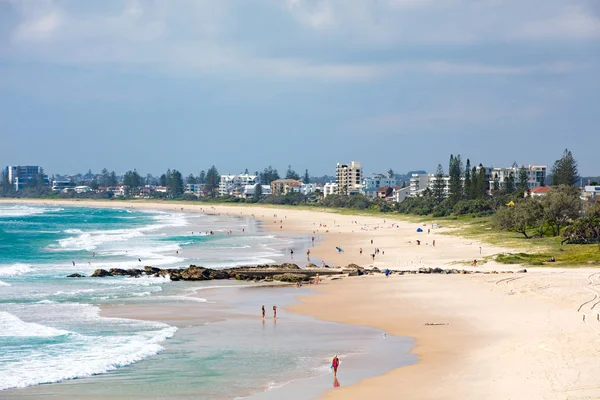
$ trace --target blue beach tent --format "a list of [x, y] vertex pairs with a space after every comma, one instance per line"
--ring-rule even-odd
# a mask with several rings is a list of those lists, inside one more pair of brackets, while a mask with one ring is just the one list
[[423, 230], [419, 227], [417, 230], [417, 232], [423, 232]]

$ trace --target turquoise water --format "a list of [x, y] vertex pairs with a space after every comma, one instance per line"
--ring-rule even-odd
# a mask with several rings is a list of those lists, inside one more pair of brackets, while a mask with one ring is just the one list
[[[349, 358], [345, 384], [411, 362], [406, 353], [411, 344], [403, 338], [390, 338], [382, 343], [381, 333], [371, 329], [319, 322], [307, 317], [282, 314], [278, 321], [269, 320], [262, 324], [256, 317], [262, 304], [291, 304], [295, 295], [302, 293], [292, 288], [260, 288], [241, 286], [235, 282], [201, 283], [173, 282], [160, 278], [93, 278], [71, 279], [64, 276], [75, 272], [88, 275], [96, 268], [140, 268], [146, 265], [165, 267], [182, 267], [193, 264], [216, 268], [244, 264], [282, 262], [291, 247], [299, 251], [311, 244], [308, 237], [264, 234], [253, 219], [176, 212], [0, 204], [0, 390], [7, 396], [76, 397], [84, 390], [88, 398], [232, 398], [261, 394], [267, 397], [294, 387], [296, 382], [325, 376], [332, 350]], [[100, 317], [98, 305], [126, 307], [150, 307], [155, 318], [130, 319]], [[351, 368], [353, 361], [380, 352], [386, 358], [392, 345], [398, 357], [369, 368]], [[309, 398], [314, 397], [329, 385], [322, 383], [303, 393]], [[190, 318], [177, 320], [176, 315], [190, 314]], [[23, 392], [9, 389], [26, 388]]]

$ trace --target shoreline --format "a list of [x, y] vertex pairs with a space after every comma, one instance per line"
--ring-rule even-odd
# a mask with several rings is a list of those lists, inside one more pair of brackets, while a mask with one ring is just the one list
[[[287, 308], [292, 312], [314, 316], [323, 320], [374, 327], [395, 335], [415, 338], [416, 347], [411, 351], [418, 356], [418, 362], [360, 382], [348, 387], [332, 389], [322, 399], [362, 399], [367, 397], [396, 398], [400, 394], [412, 399], [517, 398], [543, 398], [552, 399], [600, 397], [600, 386], [595, 378], [600, 371], [600, 354], [593, 346], [600, 333], [600, 318], [593, 302], [589, 302], [596, 284], [600, 284], [600, 271], [588, 268], [534, 268], [522, 277], [502, 275], [445, 275], [367, 276], [328, 280], [314, 289], [320, 293], [300, 297], [301, 304]], [[9, 201], [4, 202], [80, 206], [140, 208], [189, 212], [198, 211], [235, 216], [253, 216], [262, 222], [262, 227], [274, 233], [316, 234], [320, 239], [311, 250], [311, 256], [325, 260], [333, 266], [353, 263], [391, 269], [417, 269], [422, 266], [439, 267], [502, 252], [507, 250], [460, 237], [416, 232], [417, 223], [371, 216], [335, 214], [319, 211], [251, 206], [244, 207], [215, 205], [80, 201]], [[504, 266], [491, 262], [475, 268], [479, 270], [517, 270], [520, 265]], [[373, 262], [370, 256], [374, 246], [382, 249]], [[414, 244], [418, 237], [423, 243], [419, 246]], [[339, 254], [336, 247], [345, 249]]]

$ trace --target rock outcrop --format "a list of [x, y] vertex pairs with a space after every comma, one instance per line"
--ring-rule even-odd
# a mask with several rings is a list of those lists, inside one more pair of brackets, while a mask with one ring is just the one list
[[81, 278], [85, 277], [85, 275], [77, 274], [79, 273], [75, 273], [70, 275], [69, 275], [66, 277], [73, 278]]

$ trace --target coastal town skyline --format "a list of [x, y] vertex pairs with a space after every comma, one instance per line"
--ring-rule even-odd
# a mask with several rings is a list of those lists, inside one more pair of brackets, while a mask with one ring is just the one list
[[42, 2], [0, 1], [0, 136], [0, 159], [7, 165], [45, 165], [49, 171], [67, 171], [108, 168], [124, 171], [134, 168], [156, 174], [170, 167], [192, 172], [199, 165], [227, 165], [227, 173], [264, 168], [255, 161], [269, 155], [268, 163], [283, 169], [288, 165], [320, 175], [330, 173], [332, 160], [359, 160], [376, 170], [417, 168], [431, 171], [450, 154], [468, 154], [496, 166], [518, 163], [549, 164], [558, 149], [570, 148], [577, 156], [583, 176], [596, 173], [599, 84], [596, 73], [600, 58], [600, 18], [594, 1], [532, 0], [526, 3], [449, 1], [310, 1], [256, 2], [250, 5], [232, 1], [165, 2], [109, 1], [93, 4], [55, 0]]

